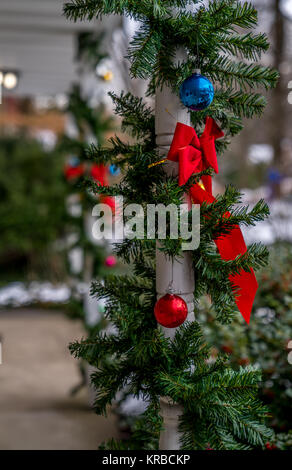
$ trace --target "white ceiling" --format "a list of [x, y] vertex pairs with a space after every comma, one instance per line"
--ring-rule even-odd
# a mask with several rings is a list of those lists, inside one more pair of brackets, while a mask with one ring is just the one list
[[[75, 51], [76, 47], [76, 36], [79, 31], [91, 30], [95, 28], [100, 28], [100, 22], [90, 22], [75, 23], [66, 19], [62, 14], [63, 0], [0, 0], [0, 69], [14, 69], [20, 72], [20, 78], [18, 87], [13, 93], [21, 96], [30, 95], [53, 95], [67, 91], [71, 83], [76, 77]], [[112, 18], [103, 22], [102, 26], [112, 28], [117, 19]]]

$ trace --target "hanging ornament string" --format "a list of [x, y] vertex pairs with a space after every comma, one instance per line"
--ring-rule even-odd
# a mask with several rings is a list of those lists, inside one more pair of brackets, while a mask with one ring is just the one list
[[173, 282], [174, 266], [174, 261], [172, 256], [171, 261], [171, 279], [168, 286], [167, 293], [171, 293], [170, 294], [174, 292], [173, 286]]
[[197, 52], [196, 61], [196, 69], [200, 70], [201, 66], [200, 68], [200, 63], [199, 48], [198, 36], [197, 34], [196, 41]]

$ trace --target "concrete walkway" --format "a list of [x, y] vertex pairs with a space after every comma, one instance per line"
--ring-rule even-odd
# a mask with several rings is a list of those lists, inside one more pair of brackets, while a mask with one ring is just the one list
[[112, 437], [118, 437], [115, 419], [112, 415], [107, 418], [95, 416], [88, 404], [88, 392], [84, 389], [75, 398], [69, 395], [70, 389], [80, 381], [76, 359], [71, 357], [67, 348], [68, 343], [83, 336], [81, 324], [69, 320], [61, 314], [49, 311], [22, 309], [20, 310], [0, 311], [0, 333], [2, 344], [2, 365], [0, 365], [0, 449], [14, 450], [21, 449], [96, 449], [101, 442]]

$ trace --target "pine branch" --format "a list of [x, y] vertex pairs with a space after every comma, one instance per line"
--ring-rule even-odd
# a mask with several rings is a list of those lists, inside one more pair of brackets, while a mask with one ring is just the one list
[[226, 35], [221, 37], [220, 42], [220, 49], [224, 52], [230, 53], [234, 56], [240, 56], [249, 60], [255, 61], [261, 58], [262, 52], [267, 51], [269, 47], [268, 40], [266, 34], [261, 34], [253, 35], [252, 33], [248, 33], [244, 35], [235, 34], [233, 35]]
[[119, 361], [115, 362], [111, 361], [112, 362], [105, 362], [102, 364], [102, 368], [99, 369], [91, 375], [91, 380], [95, 387], [96, 391], [96, 398], [94, 403], [94, 407], [97, 413], [100, 414], [106, 415], [107, 411], [106, 406], [110, 404], [115, 397], [118, 391], [122, 389], [126, 384], [128, 380], [129, 375], [128, 364], [127, 362]]
[[100, 360], [116, 354], [122, 355], [126, 352], [128, 348], [128, 344], [125, 338], [114, 335], [109, 336], [105, 333], [98, 333], [95, 337], [73, 342], [69, 345], [69, 349], [72, 355], [76, 358], [81, 358], [87, 361], [90, 365], [98, 366]]
[[117, 256], [122, 258], [125, 262], [129, 264], [132, 262], [136, 262], [140, 263], [140, 261], [144, 259], [145, 256], [153, 260], [155, 253], [155, 249], [156, 245], [155, 240], [140, 240], [134, 239], [130, 240], [126, 239], [120, 243], [116, 243], [114, 247], [114, 251], [117, 255]]
[[133, 137], [141, 138], [145, 139], [145, 135], [149, 134], [150, 136], [154, 136], [155, 131], [154, 128], [154, 115], [153, 110], [147, 107], [141, 98], [136, 97], [129, 93], [124, 94], [123, 91], [119, 97], [113, 93], [108, 93], [112, 99], [115, 106], [115, 113], [122, 116], [122, 127], [125, 131], [130, 128]]
[[242, 3], [236, 0], [215, 0], [209, 3], [209, 14], [213, 19], [212, 28], [214, 31], [223, 30], [225, 31], [230, 29], [233, 30], [235, 26], [247, 29], [256, 26], [257, 22], [257, 12], [253, 5], [249, 2]]
[[202, 276], [211, 280], [218, 277], [218, 270], [220, 270], [220, 277], [224, 277], [226, 278], [231, 275], [239, 274], [243, 270], [249, 273], [251, 268], [257, 270], [266, 265], [268, 257], [268, 250], [264, 245], [258, 244], [249, 245], [247, 252], [242, 255], [238, 255], [234, 260], [223, 260], [220, 256], [214, 249], [214, 248], [209, 251], [205, 250], [200, 250], [200, 257], [196, 256], [195, 268], [199, 270]]
[[236, 63], [225, 57], [219, 57], [214, 63], [203, 66], [203, 70], [214, 82], [217, 78], [221, 85], [231, 87], [237, 84], [244, 90], [248, 87], [258, 86], [262, 86], [266, 89], [271, 87], [275, 87], [279, 76], [278, 72], [269, 68], [260, 65], [248, 64], [241, 62]]
[[153, 30], [149, 24], [145, 23], [136, 33], [131, 42], [129, 47], [129, 51], [128, 58], [131, 62], [131, 66], [130, 70], [133, 77], [138, 78], [144, 79], [148, 78], [150, 71], [154, 68], [161, 45], [160, 31]]
[[173, 4], [173, 2], [166, 2], [162, 0], [139, 0], [139, 2], [132, 0], [72, 0], [66, 4], [65, 2], [64, 11], [67, 18], [77, 21], [78, 19], [83, 20], [87, 19], [90, 20], [101, 17], [103, 15], [115, 14], [128, 16], [138, 20], [148, 16], [158, 17], [162, 17], [169, 13], [166, 3]]
[[[94, 281], [91, 286], [91, 294], [100, 299], [113, 299], [118, 300], [121, 305], [127, 305], [134, 308], [146, 308], [146, 302], [145, 297], [148, 293], [152, 294], [153, 290], [153, 282], [148, 282], [144, 279], [140, 279], [136, 277], [126, 276], [119, 277], [119, 276], [112, 275], [105, 278], [104, 285], [98, 281]], [[143, 304], [138, 298], [143, 294]], [[131, 292], [131, 296], [127, 295]]]
[[250, 93], [245, 93], [241, 91], [234, 92], [232, 89], [227, 89], [226, 91], [216, 92], [214, 100], [214, 108], [217, 103], [224, 109], [229, 109], [237, 116], [250, 118], [254, 116], [260, 116], [263, 112], [266, 105], [266, 99], [263, 95]]

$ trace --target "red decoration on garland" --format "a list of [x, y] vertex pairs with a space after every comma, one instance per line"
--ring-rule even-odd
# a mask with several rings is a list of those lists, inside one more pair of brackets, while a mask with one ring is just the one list
[[114, 216], [115, 213], [115, 199], [113, 197], [109, 196], [103, 196], [103, 194], [100, 198], [100, 202], [104, 204], [107, 204], [111, 209]]
[[[214, 169], [215, 173], [218, 173], [218, 166], [215, 145], [215, 140], [224, 136], [223, 132], [212, 118], [208, 117], [207, 116], [205, 130], [199, 139], [195, 130], [191, 127], [181, 123], [177, 123], [173, 139], [167, 158], [172, 161], [179, 161], [179, 186], [183, 186], [194, 173], [198, 173], [211, 167]], [[212, 181], [211, 176], [206, 175], [201, 177], [207, 192], [212, 192]]]
[[266, 449], [269, 450], [276, 450], [277, 448], [278, 447], [274, 444], [269, 443], [271, 442], [267, 442], [265, 445]]
[[101, 184], [103, 186], [108, 186], [108, 178], [107, 180], [108, 173], [108, 169], [105, 165], [101, 165], [94, 164], [91, 168], [91, 175], [97, 183]]
[[65, 176], [68, 181], [74, 179], [76, 179], [80, 177], [84, 174], [84, 166], [82, 165], [73, 166], [69, 164], [67, 164], [66, 166], [65, 164], [64, 172]]
[[110, 255], [106, 257], [105, 261], [105, 265], [108, 267], [112, 267], [116, 265], [117, 261], [115, 256], [114, 255]]
[[[102, 186], [108, 186], [108, 178], [109, 168], [104, 165], [100, 165], [94, 164], [91, 168], [91, 175], [97, 183], [101, 185]], [[113, 214], [115, 214], [115, 201], [112, 197], [104, 195], [100, 195], [100, 202], [108, 205], [111, 209]]]
[[[107, 166], [94, 164], [90, 169], [90, 173], [94, 180], [98, 183], [103, 186], [108, 186], [108, 180], [107, 178], [108, 174], [108, 170]], [[81, 164], [73, 165], [69, 163], [65, 165], [64, 171], [66, 179], [69, 180], [77, 178], [83, 176], [85, 173], [85, 164]]]
[[[196, 134], [195, 130], [191, 127], [181, 123], [177, 123], [172, 143], [168, 155], [168, 160], [179, 161], [179, 185], [181, 186], [185, 184], [192, 174], [201, 172], [211, 166], [218, 174], [218, 167], [215, 146], [215, 140], [225, 135], [211, 117], [207, 117], [205, 130], [200, 138]], [[251, 268], [249, 273], [243, 270], [238, 274], [228, 276], [229, 280], [237, 290], [235, 294], [235, 301], [240, 311], [247, 323], [249, 323], [253, 302], [258, 286], [253, 269]], [[214, 240], [217, 246], [219, 252], [223, 260], [233, 260], [239, 255], [244, 255], [247, 250], [242, 233], [239, 226], [235, 226], [229, 233]], [[190, 193], [193, 203], [201, 205], [203, 202], [210, 203], [216, 201], [212, 194], [212, 179], [210, 175], [206, 175], [201, 178], [203, 183], [203, 187], [199, 184], [194, 184], [190, 189]], [[225, 212], [224, 217], [229, 218], [231, 213]]]
[[167, 328], [174, 328], [180, 326], [186, 319], [188, 314], [188, 310], [186, 302], [179, 296], [171, 293], [167, 293], [156, 302], [154, 310], [154, 314], [156, 319], [159, 324]]

